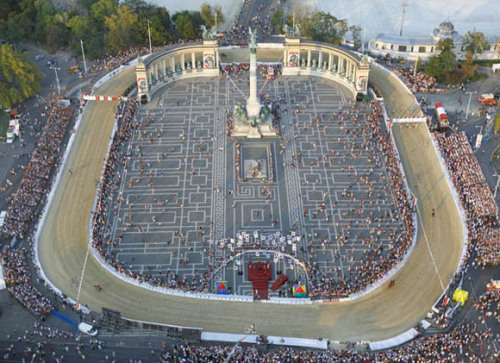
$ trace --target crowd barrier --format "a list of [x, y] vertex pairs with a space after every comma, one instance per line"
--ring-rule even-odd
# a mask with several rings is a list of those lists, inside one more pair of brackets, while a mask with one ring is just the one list
[[6, 289], [6, 285], [3, 273], [2, 261], [0, 258], [0, 290]]
[[397, 123], [418, 123], [422, 122], [426, 123], [427, 119], [428, 118], [422, 117], [415, 118], [415, 117], [413, 118], [394, 118], [392, 121], [392, 122]]
[[407, 331], [392, 338], [384, 340], [372, 342], [368, 342], [370, 350], [374, 351], [388, 349], [397, 346], [401, 345], [413, 339], [419, 335], [418, 331], [414, 328], [412, 328]]
[[312, 304], [312, 300], [309, 298], [286, 298], [274, 297], [270, 297], [269, 300], [263, 300], [260, 302], [265, 303], [286, 304], [298, 305], [299, 304]]
[[[267, 343], [274, 345], [288, 346], [305, 348], [327, 350], [328, 348], [328, 341], [320, 339], [311, 339], [275, 336], [266, 336]], [[233, 334], [227, 333], [201, 332], [201, 340], [212, 342], [212, 341], [228, 343], [242, 343], [255, 344], [259, 342], [259, 335], [253, 334]]]
[[280, 49], [284, 48], [284, 44], [282, 43], [258, 43], [257, 46], [258, 48], [269, 49]]

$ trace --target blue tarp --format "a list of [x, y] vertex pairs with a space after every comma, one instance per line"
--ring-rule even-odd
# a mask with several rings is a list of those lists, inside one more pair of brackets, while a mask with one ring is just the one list
[[76, 323], [70, 318], [61, 314], [58, 312], [54, 310], [51, 311], [51, 312], [53, 316], [57, 317], [73, 326], [75, 333], [78, 333], [78, 327]]

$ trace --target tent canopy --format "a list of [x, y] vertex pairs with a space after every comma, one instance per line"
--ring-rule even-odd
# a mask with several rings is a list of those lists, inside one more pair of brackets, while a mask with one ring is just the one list
[[453, 296], [453, 300], [456, 302], [460, 302], [463, 307], [468, 299], [469, 292], [461, 289], [459, 288], [458, 288], [454, 291]]

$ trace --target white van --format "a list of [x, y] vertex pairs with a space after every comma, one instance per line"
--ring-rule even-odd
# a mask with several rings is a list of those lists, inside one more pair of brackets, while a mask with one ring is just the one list
[[4, 225], [6, 217], [7, 212], [6, 211], [2, 211], [1, 213], [0, 211], [0, 228]]
[[98, 329], [87, 323], [84, 322], [80, 323], [78, 327], [80, 332], [81, 332], [90, 336], [97, 336], [98, 332]]

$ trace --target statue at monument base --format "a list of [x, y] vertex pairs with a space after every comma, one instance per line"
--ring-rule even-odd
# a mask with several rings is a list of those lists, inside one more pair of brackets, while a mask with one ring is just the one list
[[245, 108], [241, 105], [237, 105], [234, 110], [233, 117], [234, 115], [232, 136], [236, 137], [259, 138], [276, 136], [277, 135], [272, 125], [273, 116], [270, 108], [266, 105], [259, 108], [258, 116], [249, 117]]

